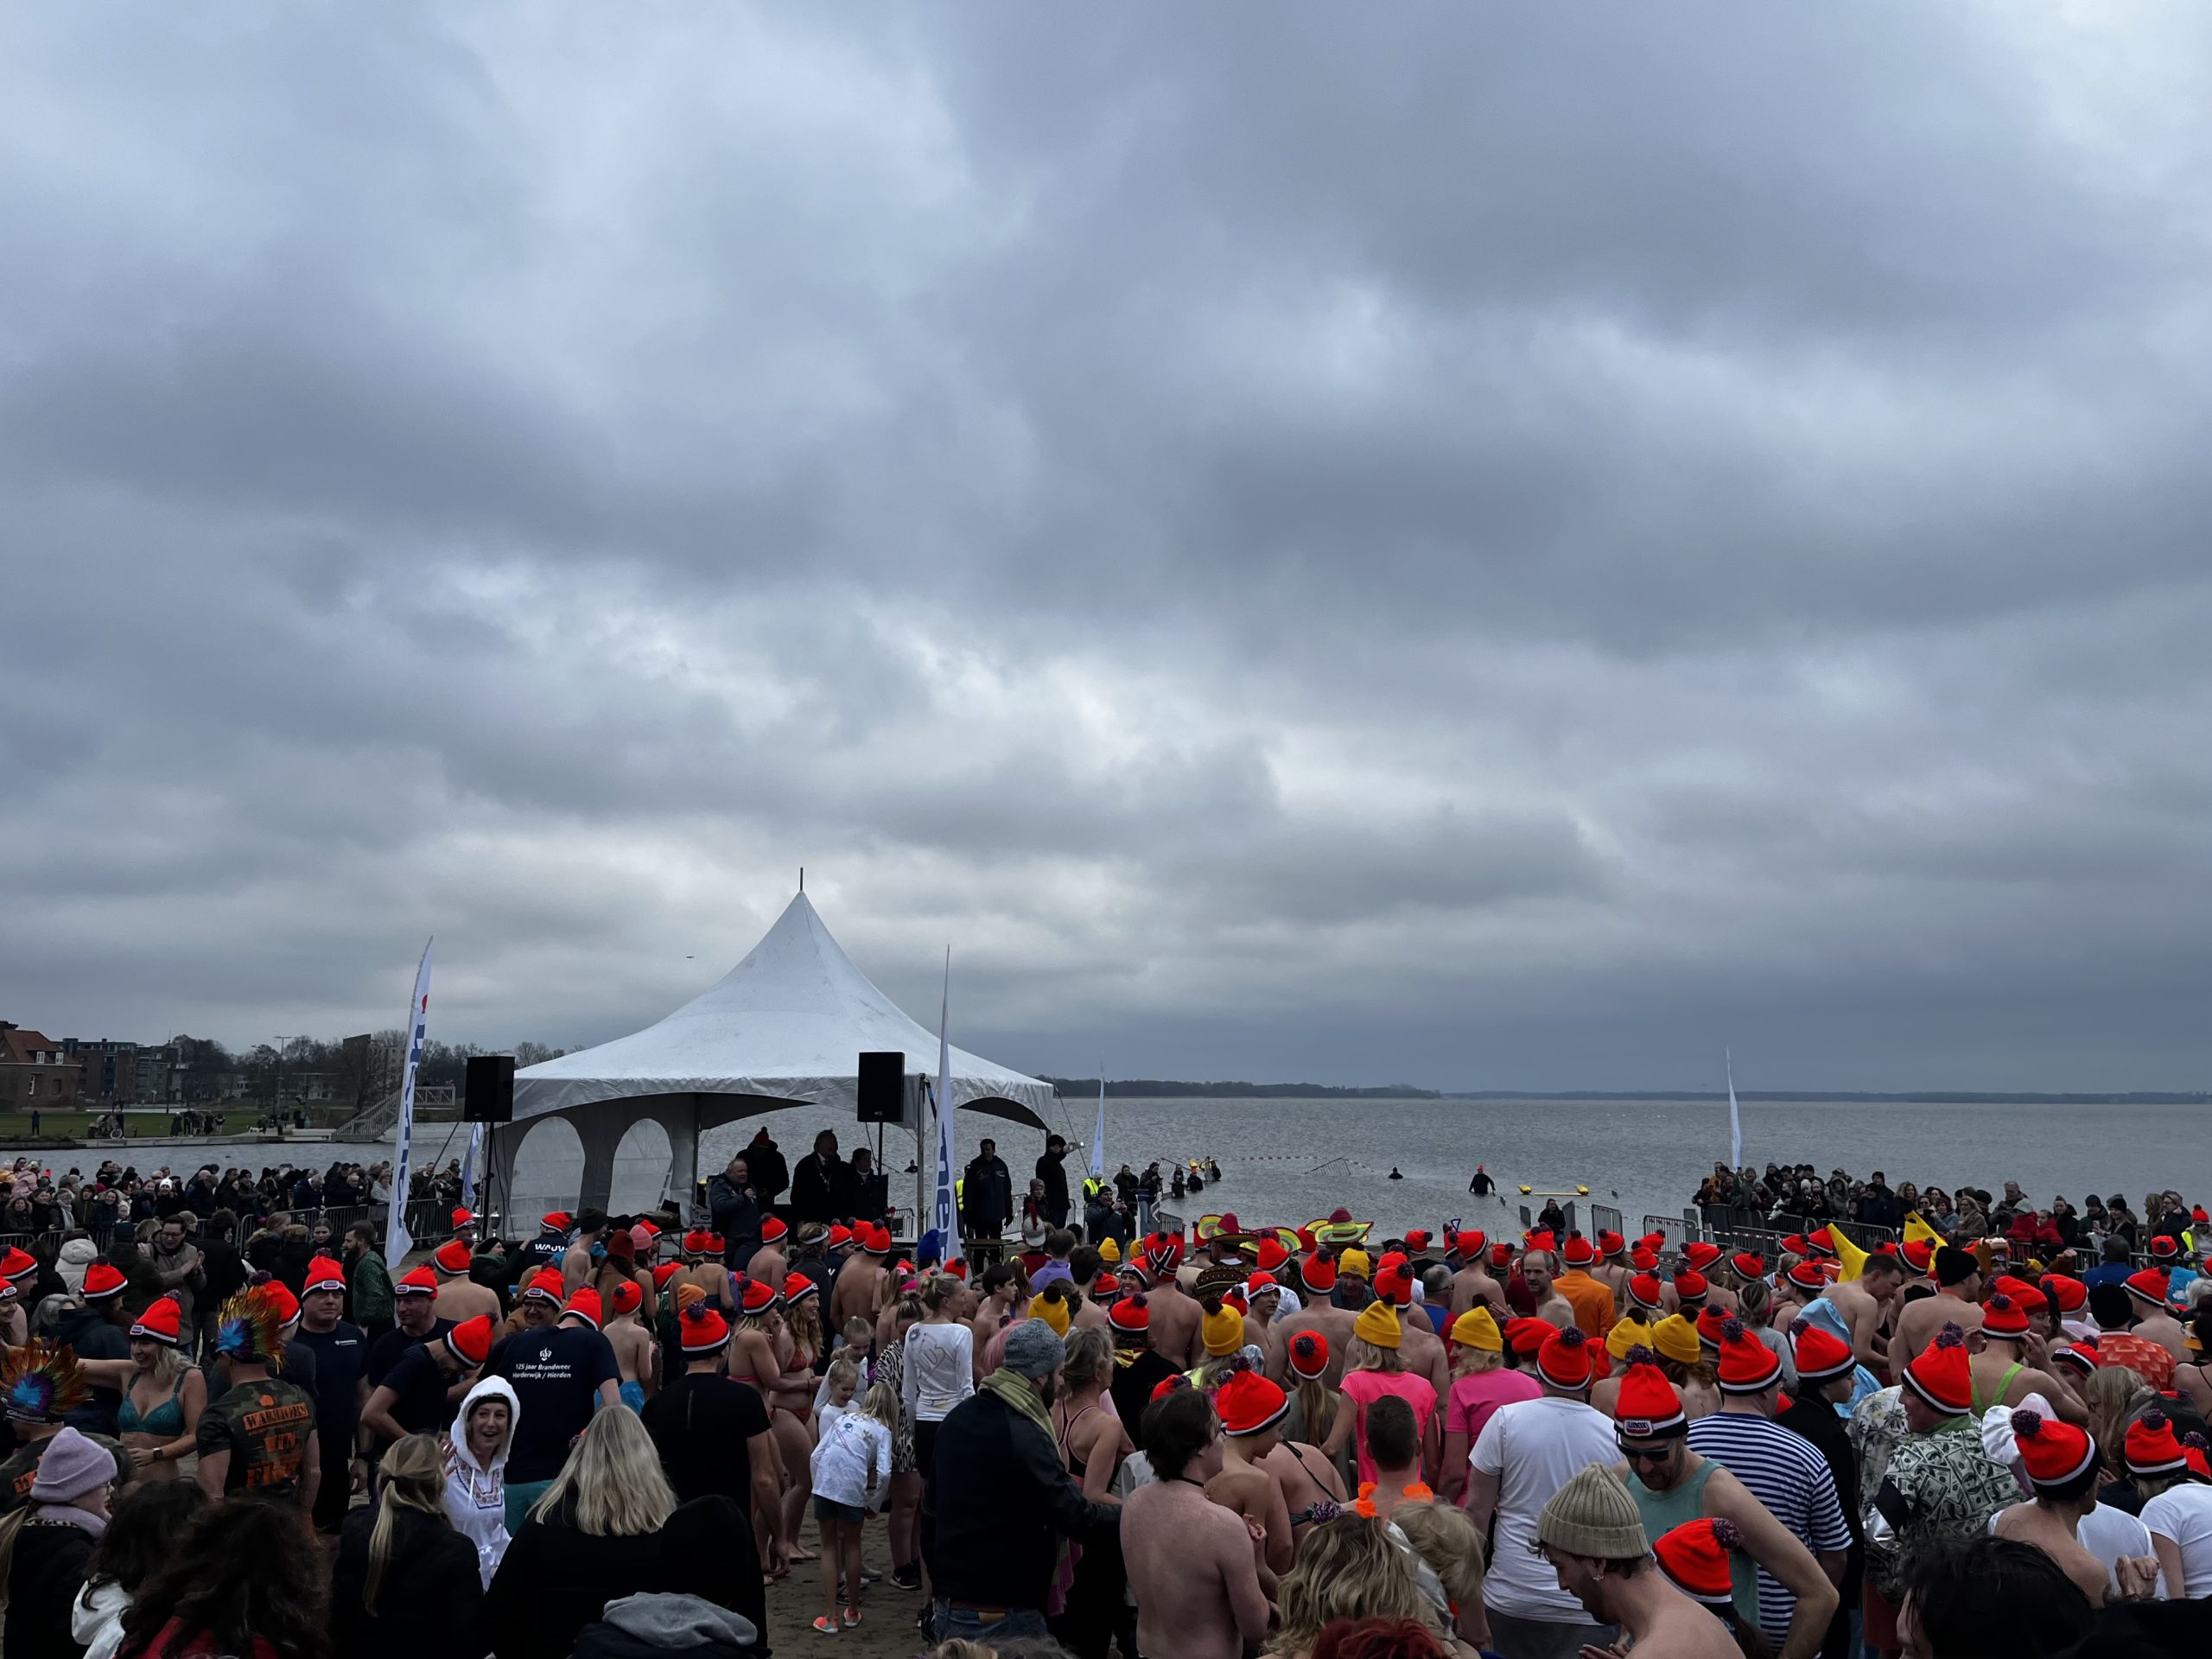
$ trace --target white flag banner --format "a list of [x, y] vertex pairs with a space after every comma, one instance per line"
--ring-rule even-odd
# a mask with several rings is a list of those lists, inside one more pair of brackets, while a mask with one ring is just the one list
[[1732, 1173], [1742, 1168], [1742, 1135], [1738, 1102], [1732, 1082], [1732, 1055], [1727, 1051], [1724, 1051], [1727, 1078], [1731, 1125], [1731, 1148], [1730, 1168]]
[[944, 1265], [964, 1257], [957, 1222], [955, 1196], [955, 1105], [949, 1063], [949, 991], [950, 950], [948, 946], [940, 1022], [940, 1056], [934, 1096], [937, 1122], [936, 1179], [930, 1224], [939, 1234]]
[[475, 1192], [478, 1177], [478, 1162], [486, 1126], [481, 1122], [473, 1123], [461, 1167], [460, 1202], [461, 1206], [473, 1211], [475, 1206]]
[[1102, 1068], [1096, 1120], [1087, 1171], [1092, 1179], [1103, 1180], [1104, 1173], [1106, 1113], [1105, 1088]]
[[391, 1217], [385, 1247], [386, 1266], [396, 1269], [415, 1244], [404, 1220], [411, 1179], [411, 1147], [416, 1077], [424, 1045], [432, 958], [431, 943], [427, 943], [418, 969], [406, 1030], [407, 1047], [401, 1084], [398, 1124], [397, 1156], [392, 1180]]

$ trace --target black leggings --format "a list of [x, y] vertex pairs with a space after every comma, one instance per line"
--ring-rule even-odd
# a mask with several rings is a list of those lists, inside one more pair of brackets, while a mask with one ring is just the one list
[[925, 1567], [933, 1565], [935, 1535], [934, 1487], [934, 1452], [939, 1422], [918, 1420], [913, 1426], [916, 1466], [922, 1478], [922, 1491], [918, 1519], [917, 1543]]

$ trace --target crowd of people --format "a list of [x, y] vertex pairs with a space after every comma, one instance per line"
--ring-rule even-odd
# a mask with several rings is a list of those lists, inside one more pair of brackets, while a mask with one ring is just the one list
[[1964, 1184], [1951, 1189], [1904, 1181], [1892, 1187], [1879, 1169], [1863, 1180], [1838, 1167], [1823, 1179], [1812, 1164], [1732, 1169], [1718, 1162], [1693, 1198], [1707, 1222], [1717, 1226], [1780, 1224], [1785, 1232], [1837, 1221], [1899, 1232], [1910, 1217], [1955, 1243], [1994, 1235], [2046, 1250], [2073, 1247], [2097, 1253], [2107, 1236], [2117, 1236], [2133, 1251], [2158, 1236], [2179, 1237], [2207, 1224], [2205, 1212], [2171, 1190], [2146, 1192], [2138, 1211], [2120, 1192], [2104, 1198], [2088, 1192], [2078, 1207], [2061, 1194], [2039, 1208], [2015, 1181], [2005, 1181], [2001, 1194]]
[[782, 1175], [810, 1212], [760, 1198], [759, 1142], [721, 1174], [699, 1212], [545, 1214], [528, 1237], [497, 1240], [459, 1207], [426, 1259], [391, 1278], [370, 1224], [333, 1240], [276, 1212], [173, 1206], [87, 1255], [73, 1286], [21, 1249], [0, 1254], [1, 1572], [8, 1658], [315, 1659], [425, 1647], [434, 1657], [762, 1654], [769, 1644], [769, 1586], [811, 1602], [803, 1639], [843, 1639], [893, 1619], [948, 1659], [1139, 1659], [1673, 1656], [2174, 1653], [2203, 1645], [2212, 1580], [2209, 1228], [2101, 1237], [2094, 1266], [1993, 1233], [1962, 1246], [1923, 1237], [1867, 1252], [1828, 1225], [1733, 1255], [1704, 1239], [1378, 1230], [1344, 1212], [1296, 1228], [1210, 1216], [1195, 1230], [1092, 1234], [1074, 1205], [997, 1260], [897, 1246], [883, 1224], [819, 1207], [841, 1189], [832, 1144]]

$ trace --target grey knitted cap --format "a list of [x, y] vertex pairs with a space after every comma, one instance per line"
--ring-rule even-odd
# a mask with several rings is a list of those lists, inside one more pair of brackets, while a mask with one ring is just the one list
[[1003, 1351], [1003, 1364], [1016, 1374], [1031, 1378], [1046, 1377], [1065, 1363], [1065, 1343], [1044, 1319], [1032, 1319], [1018, 1324], [1008, 1335]]
[[1637, 1504], [1619, 1479], [1604, 1465], [1593, 1463], [1583, 1468], [1555, 1493], [1541, 1511], [1537, 1530], [1541, 1541], [1567, 1553], [1590, 1559], [1621, 1560], [1648, 1554], [1650, 1547]]

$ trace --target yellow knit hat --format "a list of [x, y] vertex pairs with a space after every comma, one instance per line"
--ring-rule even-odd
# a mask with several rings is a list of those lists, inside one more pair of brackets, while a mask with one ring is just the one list
[[1375, 1347], [1395, 1350], [1400, 1347], [1402, 1340], [1402, 1330], [1397, 1315], [1389, 1304], [1378, 1300], [1369, 1303], [1357, 1316], [1354, 1327], [1354, 1337]]
[[1033, 1298], [1027, 1307], [1028, 1318], [1043, 1319], [1059, 1337], [1065, 1338], [1072, 1318], [1068, 1305], [1057, 1300], [1049, 1300], [1041, 1293]]
[[1694, 1322], [1677, 1313], [1660, 1321], [1651, 1330], [1651, 1344], [1663, 1357], [1688, 1365], [1697, 1363], [1701, 1356]]
[[1363, 1249], [1353, 1249], [1342, 1251], [1336, 1261], [1338, 1274], [1355, 1274], [1363, 1278], [1371, 1277], [1371, 1264], [1370, 1257]]
[[1637, 1345], [1651, 1346], [1653, 1340], [1653, 1329], [1640, 1319], [1630, 1315], [1617, 1320], [1611, 1327], [1605, 1339], [1606, 1352], [1616, 1360], [1625, 1360], [1630, 1349]]
[[1100, 1240], [1096, 1247], [1097, 1252], [1103, 1262], [1118, 1264], [1122, 1257], [1117, 1239], [1109, 1236]]
[[1502, 1352], [1503, 1344], [1501, 1332], [1486, 1306], [1478, 1305], [1459, 1317], [1451, 1328], [1451, 1339], [1454, 1343], [1484, 1351]]
[[1209, 1357], [1222, 1357], [1236, 1352], [1244, 1346], [1243, 1320], [1235, 1309], [1225, 1304], [1203, 1318], [1201, 1332], [1205, 1350]]

